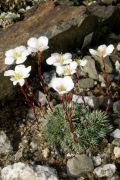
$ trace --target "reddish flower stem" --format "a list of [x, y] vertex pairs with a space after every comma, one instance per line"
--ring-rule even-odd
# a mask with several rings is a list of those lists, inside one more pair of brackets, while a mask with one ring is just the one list
[[26, 81], [25, 79], [25, 84], [30, 93], [31, 93], [33, 102], [35, 101], [37, 104], [43, 117], [45, 118], [44, 113], [43, 115], [43, 110], [41, 102], [38, 100], [36, 98], [32, 90], [32, 89], [28, 83], [27, 79]]
[[48, 94], [48, 90], [47, 92], [46, 87], [44, 81], [42, 77], [42, 70], [41, 66], [42, 60], [41, 53], [42, 52], [38, 51], [38, 75], [39, 81], [45, 95], [46, 95], [46, 100], [47, 98], [48, 105], [51, 111], [53, 111], [53, 110], [50, 104]]
[[104, 82], [107, 90], [108, 98], [105, 111], [108, 112], [110, 108], [110, 100], [109, 87], [108, 74], [106, 70], [106, 67], [105, 62], [103, 57], [100, 59], [102, 59], [103, 65], [103, 71], [104, 77], [103, 75], [104, 79]]
[[[35, 109], [33, 103], [34, 102], [31, 102], [29, 98], [24, 89], [24, 85], [23, 87], [22, 85], [20, 89], [22, 93], [23, 94], [28, 105], [32, 110], [33, 113], [36, 121], [37, 121], [37, 127], [40, 132], [40, 130], [38, 124], [39, 124], [38, 119], [36, 116]], [[24, 134], [25, 134], [25, 133], [24, 132]]]
[[69, 115], [67, 108], [67, 98], [64, 98], [64, 96], [61, 96], [61, 104], [62, 104], [65, 115], [65, 118], [69, 126], [72, 136], [74, 143], [77, 143], [77, 136], [75, 132], [74, 127], [72, 120], [72, 114], [70, 113]]
[[21, 86], [20, 89], [21, 93], [23, 94], [28, 105], [32, 110], [33, 114], [35, 114], [35, 110], [33, 105], [33, 101], [32, 103], [29, 98], [24, 89], [24, 86]]

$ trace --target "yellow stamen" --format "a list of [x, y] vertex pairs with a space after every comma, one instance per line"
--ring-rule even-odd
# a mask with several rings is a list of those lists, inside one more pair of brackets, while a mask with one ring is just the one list
[[57, 86], [56, 89], [60, 92], [62, 92], [66, 90], [63, 84], [61, 84]]
[[71, 73], [70, 67], [69, 66], [65, 66], [67, 67], [64, 67], [64, 75], [70, 75]]
[[64, 62], [64, 60], [63, 55], [60, 54], [57, 60], [57, 64], [58, 63], [62, 65]]
[[21, 53], [19, 52], [15, 52], [14, 55], [14, 59], [17, 59], [21, 57]]
[[21, 74], [17, 73], [16, 72], [14, 76], [15, 80], [19, 80], [23, 78], [23, 76]]

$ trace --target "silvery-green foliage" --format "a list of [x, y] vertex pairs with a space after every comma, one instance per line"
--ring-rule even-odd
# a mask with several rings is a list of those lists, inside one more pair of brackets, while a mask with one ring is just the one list
[[78, 138], [78, 143], [74, 143], [73, 139], [72, 138], [70, 130], [66, 121], [64, 117], [64, 113], [63, 109], [61, 105], [57, 105], [54, 109], [47, 117], [47, 122], [43, 127], [43, 132], [46, 139], [51, 146], [58, 145], [65, 151], [68, 151], [73, 150], [77, 152], [91, 147], [95, 147], [99, 145], [99, 144], [111, 130], [113, 128], [112, 127], [109, 122], [108, 118], [105, 112], [100, 111], [96, 110], [91, 111], [89, 108], [82, 105], [78, 105], [74, 104], [74, 112], [72, 118], [75, 129], [75, 132]]

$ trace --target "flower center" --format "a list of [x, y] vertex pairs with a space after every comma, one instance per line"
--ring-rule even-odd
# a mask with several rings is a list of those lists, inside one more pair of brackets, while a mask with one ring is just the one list
[[101, 57], [103, 57], [106, 53], [106, 51], [104, 50], [103, 50], [99, 51], [100, 58]]
[[23, 76], [19, 73], [15, 73], [14, 78], [16, 79], [14, 80], [19, 80], [23, 78]]
[[15, 52], [14, 55], [14, 59], [17, 59], [21, 57], [21, 53], [19, 52]]
[[70, 67], [69, 66], [65, 66], [67, 67], [64, 67], [64, 75], [70, 75], [71, 73]]
[[63, 84], [61, 84], [57, 86], [56, 89], [60, 92], [62, 92], [66, 90]]
[[57, 63], [62, 64], [64, 63], [64, 59], [62, 55], [59, 55], [57, 61]]

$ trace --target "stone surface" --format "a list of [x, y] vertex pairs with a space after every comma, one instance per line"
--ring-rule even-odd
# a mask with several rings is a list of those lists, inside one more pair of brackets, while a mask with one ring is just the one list
[[80, 155], [76, 155], [78, 156], [72, 158], [67, 161], [67, 170], [69, 174], [69, 175], [73, 176], [78, 177], [81, 175], [79, 174], [85, 173], [92, 172], [94, 168], [93, 164], [92, 159], [87, 156], [84, 154]]
[[54, 70], [52, 70], [48, 72], [44, 72], [43, 74], [43, 78], [46, 84], [50, 84], [51, 81], [54, 76], [56, 76], [56, 71]]
[[106, 164], [106, 165], [98, 167], [94, 169], [94, 174], [98, 177], [112, 177], [116, 170], [116, 166], [113, 164]]
[[0, 157], [2, 155], [6, 155], [12, 152], [12, 147], [8, 138], [4, 132], [5, 131], [0, 131]]
[[113, 14], [115, 10], [115, 7], [113, 6], [107, 6], [109, 7], [98, 5], [100, 4], [92, 4], [92, 5], [88, 7], [89, 12], [95, 15], [96, 16], [103, 18], [105, 20], [110, 18]]
[[93, 156], [93, 160], [94, 166], [98, 166], [101, 165], [102, 161], [101, 157], [99, 156], [101, 155], [96, 155], [98, 156]]
[[113, 154], [114, 152], [115, 158], [120, 158], [120, 147], [114, 147]]
[[73, 95], [73, 97], [72, 101], [75, 102], [79, 103], [80, 104], [84, 104], [84, 101], [85, 101], [86, 104], [95, 109], [97, 109], [99, 107], [99, 103], [97, 97], [93, 96], [84, 96], [84, 100], [83, 99], [83, 97], [78, 95]]
[[113, 4], [111, 3], [118, 1], [116, 0], [101, 0], [102, 3], [103, 1], [103, 3], [108, 5]]
[[113, 109], [114, 113], [116, 113], [120, 114], [120, 100], [113, 103]]
[[88, 76], [91, 78], [96, 80], [97, 78], [98, 80], [98, 74], [96, 68], [94, 59], [90, 56], [84, 56], [84, 58], [82, 58], [87, 60], [87, 64], [83, 67], [83, 71], [86, 73], [88, 73]]
[[[82, 42], [82, 39], [88, 34], [94, 31], [96, 24], [96, 19], [95, 17], [91, 15], [87, 15], [85, 6], [54, 6], [54, 2], [52, 0], [41, 3], [41, 4], [30, 9], [27, 13], [25, 19], [12, 25], [8, 28], [1, 32], [0, 33], [0, 73], [4, 72], [9, 67], [4, 64], [4, 54], [6, 50], [22, 45], [26, 45], [27, 40], [31, 37], [36, 36], [34, 37], [38, 37], [42, 35], [46, 35], [50, 40], [49, 44], [51, 48], [51, 51], [55, 51], [64, 52], [69, 51], [76, 48], [77, 47], [79, 47]], [[4, 88], [4, 89], [2, 97], [0, 94], [0, 99], [4, 98], [6, 95], [7, 90], [9, 90], [8, 94], [12, 92], [10, 85], [9, 85]], [[0, 78], [3, 78], [3, 74], [0, 74]], [[0, 89], [1, 92], [3, 89], [1, 88]]]
[[58, 180], [58, 179], [55, 173], [55, 170], [51, 168], [44, 166], [37, 165], [35, 166], [30, 166], [20, 162], [16, 163], [12, 165], [9, 165], [3, 168], [1, 172], [1, 174], [2, 180], [16, 180], [14, 179], [19, 180], [17, 179], [24, 180], [29, 180], [27, 179], [32, 180]]
[[78, 81], [79, 87], [85, 89], [89, 88], [93, 88], [95, 84], [94, 85], [94, 80], [90, 78], [84, 78], [82, 79], [81, 79]]
[[114, 139], [112, 142], [113, 145], [120, 147], [120, 139]]
[[104, 5], [100, 5], [95, 3], [90, 6], [88, 6], [88, 10], [91, 14], [96, 16], [99, 17], [102, 22], [104, 21], [105, 25], [112, 31], [110, 32], [117, 32], [115, 31], [119, 32], [120, 22], [119, 13], [120, 15], [120, 10], [119, 6], [114, 6], [110, 5], [108, 6]]
[[38, 93], [38, 99], [41, 103], [43, 106], [47, 104], [47, 100], [45, 94], [40, 91]]
[[119, 130], [120, 128], [120, 118], [118, 118], [114, 120], [114, 124], [118, 125]]
[[117, 130], [114, 130], [111, 134], [112, 137], [120, 139], [120, 129], [115, 129]]

